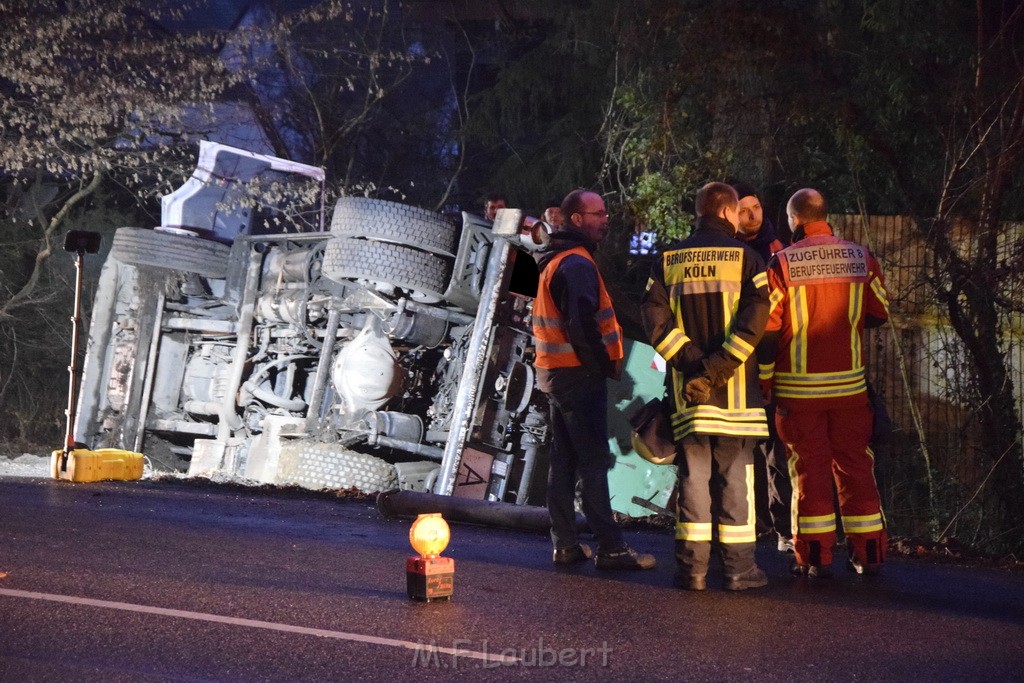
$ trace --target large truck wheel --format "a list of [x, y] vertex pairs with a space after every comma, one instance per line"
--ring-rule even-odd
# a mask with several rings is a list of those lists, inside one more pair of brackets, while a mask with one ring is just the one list
[[193, 273], [209, 278], [221, 279], [226, 277], [230, 248], [224, 244], [194, 237], [155, 230], [131, 227], [121, 227], [114, 233], [110, 254], [125, 264], [152, 266]]
[[338, 444], [324, 443], [301, 440], [287, 443], [282, 447], [275, 482], [283, 485], [292, 484], [316, 490], [321, 489], [345, 490], [353, 488], [365, 494], [369, 494], [397, 488], [397, 474], [394, 466], [379, 458], [370, 455], [348, 450]]
[[325, 249], [322, 272], [324, 276], [333, 281], [362, 280], [385, 283], [404, 289], [440, 298], [447, 287], [451, 276], [452, 263], [450, 259], [404, 246], [382, 242], [344, 237], [332, 237], [328, 242]]
[[456, 226], [440, 214], [416, 207], [388, 201], [358, 197], [340, 197], [336, 203], [331, 224], [331, 234], [341, 237], [360, 237], [407, 246], [442, 255], [453, 256], [456, 245]]

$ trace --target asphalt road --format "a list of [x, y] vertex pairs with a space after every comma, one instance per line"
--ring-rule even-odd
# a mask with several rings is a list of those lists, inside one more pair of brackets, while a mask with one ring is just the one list
[[454, 600], [427, 604], [410, 601], [404, 592], [409, 520], [383, 518], [368, 501], [338, 499], [318, 494], [151, 481], [85, 484], [0, 476], [0, 681], [152, 681], [498, 680], [1021, 680], [1024, 673], [1024, 574], [893, 559], [881, 577], [866, 579], [839, 570], [834, 580], [816, 582], [788, 577], [787, 559], [766, 545], [757, 551], [772, 583], [760, 591], [724, 593], [715, 579], [704, 594], [672, 589], [672, 539], [668, 529], [629, 528], [629, 543], [657, 554], [660, 567], [647, 573], [601, 574], [592, 565], [565, 571], [553, 567], [545, 534], [453, 524], [448, 555], [456, 560]]

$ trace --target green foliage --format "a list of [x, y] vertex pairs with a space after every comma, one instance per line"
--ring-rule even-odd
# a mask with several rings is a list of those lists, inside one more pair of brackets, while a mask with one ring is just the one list
[[692, 212], [684, 211], [680, 198], [693, 186], [693, 180], [682, 167], [676, 167], [669, 176], [660, 172], [640, 174], [630, 188], [632, 194], [630, 207], [638, 223], [657, 233], [661, 241], [669, 242], [686, 237], [692, 227]]

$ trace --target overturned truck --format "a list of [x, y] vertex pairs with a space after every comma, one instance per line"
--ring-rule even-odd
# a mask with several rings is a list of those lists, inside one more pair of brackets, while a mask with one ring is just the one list
[[355, 488], [366, 493], [399, 488], [503, 502], [541, 503], [543, 496], [548, 436], [544, 395], [536, 390], [531, 360], [530, 295], [509, 290], [513, 266], [522, 237], [515, 211], [503, 227], [465, 213], [455, 218], [397, 203], [357, 197], [339, 198], [328, 221], [322, 198], [303, 211], [239, 200], [256, 186], [277, 187], [293, 178], [322, 185], [322, 170], [204, 141], [194, 176], [163, 200], [161, 227], [116, 230], [97, 286], [76, 415], [75, 439], [90, 448], [113, 447], [143, 452], [155, 469], [244, 478], [260, 482], [314, 488]]

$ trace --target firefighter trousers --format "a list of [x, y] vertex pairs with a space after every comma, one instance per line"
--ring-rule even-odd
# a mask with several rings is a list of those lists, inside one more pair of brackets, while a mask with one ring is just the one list
[[790, 449], [789, 466], [794, 488], [792, 525], [794, 533], [796, 560], [799, 564], [826, 566], [831, 564], [837, 529], [833, 487], [838, 497], [841, 519], [850, 555], [864, 566], [881, 564], [884, 559], [887, 538], [874, 471], [874, 457], [869, 445], [872, 429], [872, 411], [866, 403], [862, 406], [815, 410], [792, 411], [781, 405], [776, 413], [778, 434]]
[[677, 515], [676, 530], [676, 558], [680, 574], [684, 576], [704, 576], [708, 568], [713, 537], [718, 537], [726, 575], [740, 575], [754, 566], [755, 531], [753, 439], [717, 435], [689, 434], [679, 442]]

